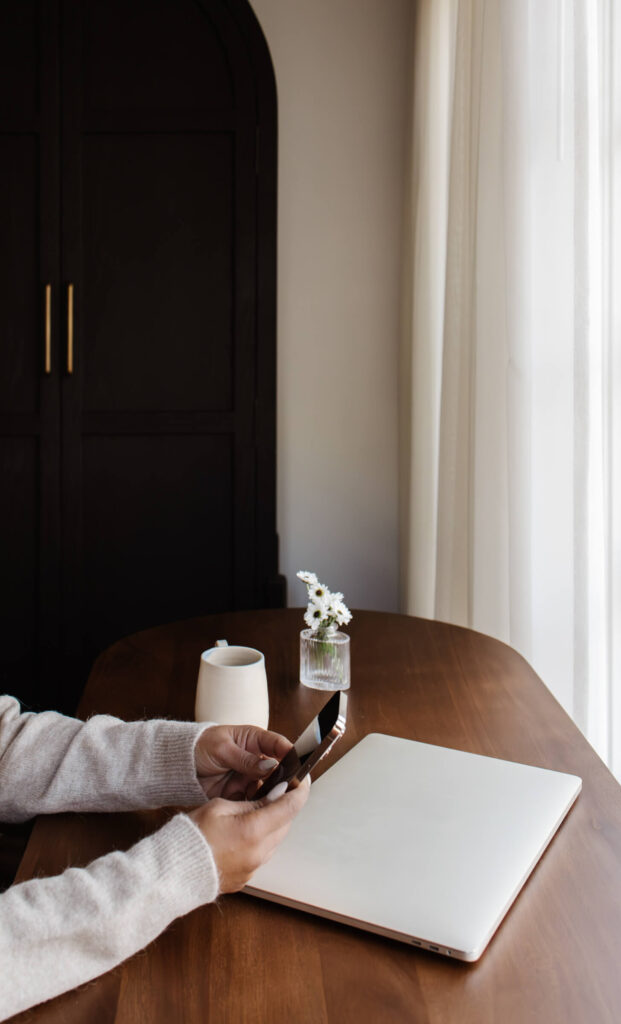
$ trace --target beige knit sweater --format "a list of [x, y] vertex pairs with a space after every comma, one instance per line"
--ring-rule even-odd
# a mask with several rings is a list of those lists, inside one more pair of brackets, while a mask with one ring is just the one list
[[[20, 883], [0, 895], [0, 1020], [70, 989], [109, 970], [150, 942], [176, 918], [218, 896], [218, 874], [209, 846], [189, 816], [178, 814], [158, 831], [139, 842], [126, 853], [112, 852], [81, 869], [69, 868], [62, 875]], [[154, 720], [127, 724], [109, 716], [95, 716], [85, 723], [52, 712], [20, 714], [19, 704], [12, 697], [0, 696], [0, 821], [18, 822], [38, 814], [65, 811], [120, 811], [171, 805], [191, 806], [206, 802], [196, 774], [193, 747], [206, 724]]]

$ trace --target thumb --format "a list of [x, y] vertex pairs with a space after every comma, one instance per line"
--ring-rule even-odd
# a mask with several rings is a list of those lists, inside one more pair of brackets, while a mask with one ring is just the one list
[[230, 755], [228, 759], [230, 769], [242, 775], [259, 779], [263, 778], [277, 766], [279, 762], [276, 758], [270, 757], [260, 757], [238, 746], [234, 746], [230, 751]]
[[[227, 798], [218, 797], [201, 806], [201, 810], [205, 811], [208, 808], [216, 812], [218, 817], [241, 817], [256, 811], [262, 806], [259, 802], [251, 799], [231, 800]], [[195, 812], [191, 812], [191, 816]]]

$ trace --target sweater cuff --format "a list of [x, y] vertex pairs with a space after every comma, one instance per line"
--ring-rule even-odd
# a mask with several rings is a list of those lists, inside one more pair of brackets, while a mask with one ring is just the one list
[[168, 883], [163, 897], [170, 905], [171, 919], [181, 916], [200, 906], [214, 901], [219, 894], [219, 874], [211, 848], [197, 825], [186, 814], [177, 814], [162, 828], [147, 839], [152, 844], [155, 858], [163, 864], [174, 864], [174, 873], [167, 875]]
[[165, 806], [174, 804], [186, 807], [204, 804], [207, 798], [197, 776], [195, 753], [196, 744], [205, 730], [215, 723], [166, 722], [161, 723], [163, 730], [163, 737], [157, 739], [151, 763], [152, 773], [149, 783], [149, 802], [154, 806]]

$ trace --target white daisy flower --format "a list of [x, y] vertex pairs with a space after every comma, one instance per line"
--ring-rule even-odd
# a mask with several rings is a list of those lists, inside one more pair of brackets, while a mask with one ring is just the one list
[[312, 629], [318, 628], [323, 622], [325, 615], [325, 608], [321, 605], [311, 602], [310, 602], [304, 615], [304, 619], [308, 627]]
[[341, 599], [340, 601], [332, 602], [330, 610], [331, 612], [336, 618], [338, 625], [345, 625], [349, 623], [352, 617], [351, 613]]
[[329, 606], [332, 596], [324, 585], [317, 581], [315, 584], [309, 586], [309, 595], [310, 599], [317, 603], [320, 603], [326, 606]]
[[308, 586], [312, 586], [318, 583], [317, 577], [314, 573], [302, 571], [297, 572], [297, 577], [303, 581]]

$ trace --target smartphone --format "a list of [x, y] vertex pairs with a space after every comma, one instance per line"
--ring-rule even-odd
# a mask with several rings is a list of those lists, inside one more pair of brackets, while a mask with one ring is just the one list
[[299, 736], [294, 745], [284, 758], [267, 777], [255, 795], [253, 799], [262, 799], [278, 784], [284, 781], [289, 783], [288, 790], [296, 787], [343, 734], [346, 726], [347, 704], [347, 696], [342, 690], [332, 696]]

